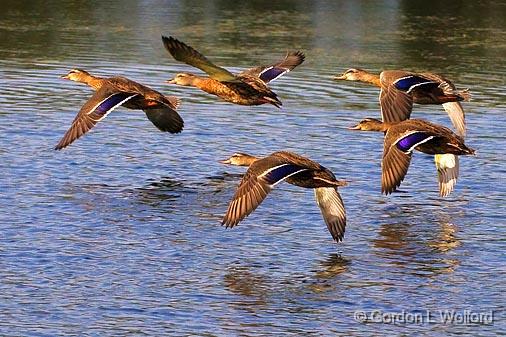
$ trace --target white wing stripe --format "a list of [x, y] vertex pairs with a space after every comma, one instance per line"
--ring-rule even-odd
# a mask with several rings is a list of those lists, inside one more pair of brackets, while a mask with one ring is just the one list
[[[293, 166], [290, 164], [282, 164], [277, 166], [276, 166], [269, 169], [265, 171], [265, 172], [258, 176], [259, 179], [262, 178], [268, 174], [272, 171], [285, 166]], [[303, 168], [301, 169], [296, 171], [284, 177], [283, 178], [272, 185], [268, 185], [272, 187], [273, 187], [277, 185], [279, 183], [294, 175], [306, 170], [308, 169]]]
[[[409, 94], [412, 90], [418, 86], [420, 86], [425, 84], [434, 83], [438, 83], [433, 81], [428, 80], [428, 81], [416, 84], [410, 87], [406, 93]], [[415, 76], [417, 75], [410, 75], [403, 77], [399, 78], [393, 82], [391, 83], [395, 86], [396, 83], [402, 80], [407, 79], [411, 77]]]
[[424, 84], [437, 83], [432, 81], [426, 81], [428, 82], [424, 82], [416, 84], [410, 87], [406, 93], [409, 94], [410, 94], [410, 92], [414, 89], [419, 86], [426, 85]]
[[[119, 106], [136, 96], [138, 94], [132, 94], [109, 109], [106, 113], [102, 115], [102, 117], [94, 121], [98, 122], [105, 118], [106, 116]], [[113, 96], [117, 94], [118, 93], [113, 93], [115, 94], [112, 94], [100, 102], [95, 106], [87, 113], [88, 115], [92, 113], [103, 103]]]

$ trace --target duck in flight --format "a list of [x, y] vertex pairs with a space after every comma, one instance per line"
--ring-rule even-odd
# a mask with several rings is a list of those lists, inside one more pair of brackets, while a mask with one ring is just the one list
[[123, 106], [129, 109], [136, 109], [143, 110], [150, 121], [161, 131], [173, 133], [178, 133], [182, 131], [184, 124], [183, 120], [176, 110], [180, 104], [180, 99], [173, 96], [165, 96], [155, 90], [124, 77], [118, 76], [106, 78], [95, 76], [81, 69], [72, 69], [65, 75], [62, 78], [86, 84], [94, 89], [95, 92], [82, 107], [75, 118], [70, 127], [55, 148], [57, 150], [63, 149], [87, 132], [117, 107]]
[[464, 111], [460, 102], [470, 100], [470, 95], [468, 90], [457, 90], [454, 84], [447, 79], [440, 75], [432, 73], [416, 73], [400, 70], [386, 70], [377, 75], [361, 69], [351, 68], [339, 76], [335, 77], [336, 80], [357, 81], [374, 85], [381, 89], [379, 98], [382, 118], [384, 122], [397, 122], [409, 119], [412, 111], [413, 103], [424, 104], [441, 104], [449, 116], [459, 136], [464, 137], [466, 132], [465, 119]]
[[353, 130], [385, 132], [382, 165], [381, 191], [388, 195], [397, 189], [403, 180], [408, 170], [412, 154], [414, 150], [433, 155], [438, 154], [469, 155], [473, 155], [475, 150], [466, 146], [462, 138], [446, 127], [418, 119], [410, 119], [400, 122], [388, 123], [372, 118], [368, 118], [363, 120], [355, 126], [349, 128]]
[[[388, 123], [399, 122], [410, 118], [414, 103], [423, 104], [441, 104], [449, 116], [459, 136], [464, 137], [466, 133], [465, 114], [460, 101], [468, 101], [470, 97], [468, 90], [457, 90], [455, 86], [451, 81], [440, 75], [428, 72], [422, 73], [415, 73], [402, 70], [386, 70], [377, 75], [361, 69], [351, 68], [339, 76], [335, 77], [336, 80], [358, 81], [375, 85], [381, 89], [379, 98], [382, 120]], [[453, 154], [435, 154], [434, 159], [437, 170], [441, 196], [448, 196], [453, 190], [459, 174], [459, 157]]]
[[257, 208], [275, 186], [283, 181], [296, 186], [314, 189], [316, 200], [328, 229], [334, 240], [338, 242], [343, 240], [346, 223], [346, 215], [343, 202], [337, 188], [346, 185], [345, 180], [337, 180], [331, 171], [317, 163], [307, 158], [291, 152], [279, 151], [261, 159], [244, 153], [236, 153], [220, 163], [238, 166], [245, 166], [249, 167], [242, 179], [223, 219], [222, 224], [228, 228], [235, 226]]
[[204, 56], [193, 48], [178, 40], [173, 37], [168, 37], [162, 36], [163, 43], [168, 52], [173, 56], [175, 60], [180, 61], [204, 71], [208, 76], [201, 76], [190, 73], [179, 73], [172, 79], [166, 82], [173, 84], [196, 87], [206, 92], [217, 96], [224, 100], [235, 104], [244, 105], [259, 105], [269, 103], [279, 108], [282, 104], [276, 95], [268, 86], [269, 83], [295, 68], [303, 62], [305, 58], [304, 54], [300, 51], [290, 52], [282, 59], [270, 65], [252, 68], [235, 75], [225, 69], [214, 64]]

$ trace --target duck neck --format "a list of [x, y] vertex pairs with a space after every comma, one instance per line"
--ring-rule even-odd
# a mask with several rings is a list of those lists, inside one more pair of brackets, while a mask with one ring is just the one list
[[374, 74], [366, 72], [361, 73], [359, 79], [361, 82], [368, 83], [374, 85], [378, 87], [381, 87], [380, 79], [379, 75]]
[[254, 162], [258, 160], [258, 158], [254, 156], [248, 155], [249, 156], [244, 156], [241, 160], [241, 166], [249, 166], [254, 163]]
[[75, 81], [79, 82], [84, 83], [93, 88], [96, 90], [100, 89], [102, 87], [104, 79], [100, 77], [94, 76], [90, 74], [83, 74]]
[[390, 128], [392, 124], [393, 123], [383, 122], [382, 122], [380, 127], [379, 127], [377, 131], [386, 133]]
[[379, 120], [374, 119], [369, 121], [367, 128], [368, 131], [383, 132], [387, 132], [388, 130], [394, 123], [383, 122]]
[[202, 77], [194, 76], [189, 84], [190, 85], [196, 87], [206, 92], [213, 94], [215, 94], [217, 89], [218, 88], [222, 86], [221, 82], [215, 80], [211, 78]]

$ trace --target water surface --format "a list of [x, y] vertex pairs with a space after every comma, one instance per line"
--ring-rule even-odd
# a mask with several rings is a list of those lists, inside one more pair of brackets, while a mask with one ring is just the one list
[[[410, 1], [357, 2], [335, 1], [255, 1], [238, 4], [226, 1], [76, 1], [63, 4], [43, 1], [3, 1], [0, 13], [0, 166], [0, 334], [5, 336], [232, 335], [389, 335], [418, 333], [437, 337], [451, 334], [494, 335], [505, 330], [505, 174], [504, 157], [505, 139], [506, 5], [492, 1], [459, 3], [431, 1], [420, 4]], [[464, 104], [469, 128], [467, 142], [479, 155], [461, 159], [461, 176], [454, 193], [446, 199], [438, 198], [435, 168], [431, 158], [417, 152], [400, 192], [387, 197], [380, 195], [381, 134], [348, 132], [346, 128], [362, 118], [378, 116], [377, 89], [361, 84], [332, 82], [331, 77], [353, 66], [379, 72], [383, 69], [429, 70], [447, 75], [460, 87], [471, 89], [473, 100]], [[341, 191], [349, 215], [345, 241], [335, 245], [327, 232], [311, 191], [281, 184], [252, 215], [235, 228], [226, 230], [219, 224], [244, 170], [217, 163], [237, 150], [262, 156], [280, 149], [295, 151], [320, 162], [350, 184]], [[162, 47], [160, 35], [172, 35], [194, 46], [211, 59], [233, 71], [275, 60], [288, 50], [301, 49], [308, 58], [303, 65], [271, 85], [285, 105], [280, 110], [270, 106], [245, 107], [226, 103], [195, 89], [164, 85], [177, 72], [194, 70], [173, 60]], [[92, 91], [83, 85], [62, 80], [58, 77], [76, 66], [99, 75], [123, 75], [184, 99], [180, 110], [186, 129], [179, 135], [159, 133], [140, 111], [118, 109], [88, 134], [60, 153], [52, 150]], [[494, 325], [359, 323], [353, 318], [356, 310], [416, 313], [443, 310], [494, 312]], [[449, 126], [448, 118], [439, 106], [417, 106], [413, 114]]]

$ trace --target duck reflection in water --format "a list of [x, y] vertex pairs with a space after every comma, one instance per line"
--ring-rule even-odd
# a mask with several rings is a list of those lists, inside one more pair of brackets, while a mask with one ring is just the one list
[[448, 215], [438, 216], [439, 212], [434, 212], [436, 218], [442, 218], [427, 222], [425, 226], [415, 219], [413, 223], [404, 222], [398, 223], [382, 224], [379, 233], [380, 237], [373, 241], [375, 254], [384, 259], [394, 268], [398, 268], [401, 273], [413, 274], [418, 276], [429, 277], [433, 277], [440, 274], [451, 273], [460, 265], [461, 261], [458, 259], [448, 257], [447, 253], [460, 246], [461, 243], [456, 234], [457, 230], [457, 226], [448, 222]]
[[154, 207], [158, 207], [168, 203], [172, 203], [182, 196], [182, 194], [189, 192], [189, 189], [185, 187], [184, 183], [180, 180], [176, 180], [170, 177], [163, 177], [158, 180], [154, 180], [148, 181], [146, 186], [140, 188], [136, 188], [133, 193], [135, 194], [137, 200], [144, 204], [147, 204]]
[[318, 262], [317, 270], [314, 270], [314, 275], [309, 286], [310, 290], [315, 293], [320, 293], [334, 291], [343, 285], [339, 282], [342, 278], [337, 276], [346, 274], [349, 270], [349, 266], [351, 265], [351, 260], [348, 259], [339, 254], [333, 253], [327, 256], [324, 260]]
[[267, 299], [271, 296], [272, 292], [271, 288], [269, 285], [269, 280], [261, 274], [251, 272], [249, 267], [245, 266], [233, 266], [228, 268], [227, 272], [224, 277], [224, 284], [226, 288], [233, 293], [242, 297], [234, 301], [231, 304], [242, 308], [248, 311], [255, 311], [255, 308], [259, 306], [262, 307], [267, 305], [268, 303]]
[[348, 271], [352, 261], [348, 259], [339, 254], [333, 253], [329, 254], [325, 260], [319, 262], [319, 267], [315, 274], [316, 278], [321, 279], [330, 279]]

